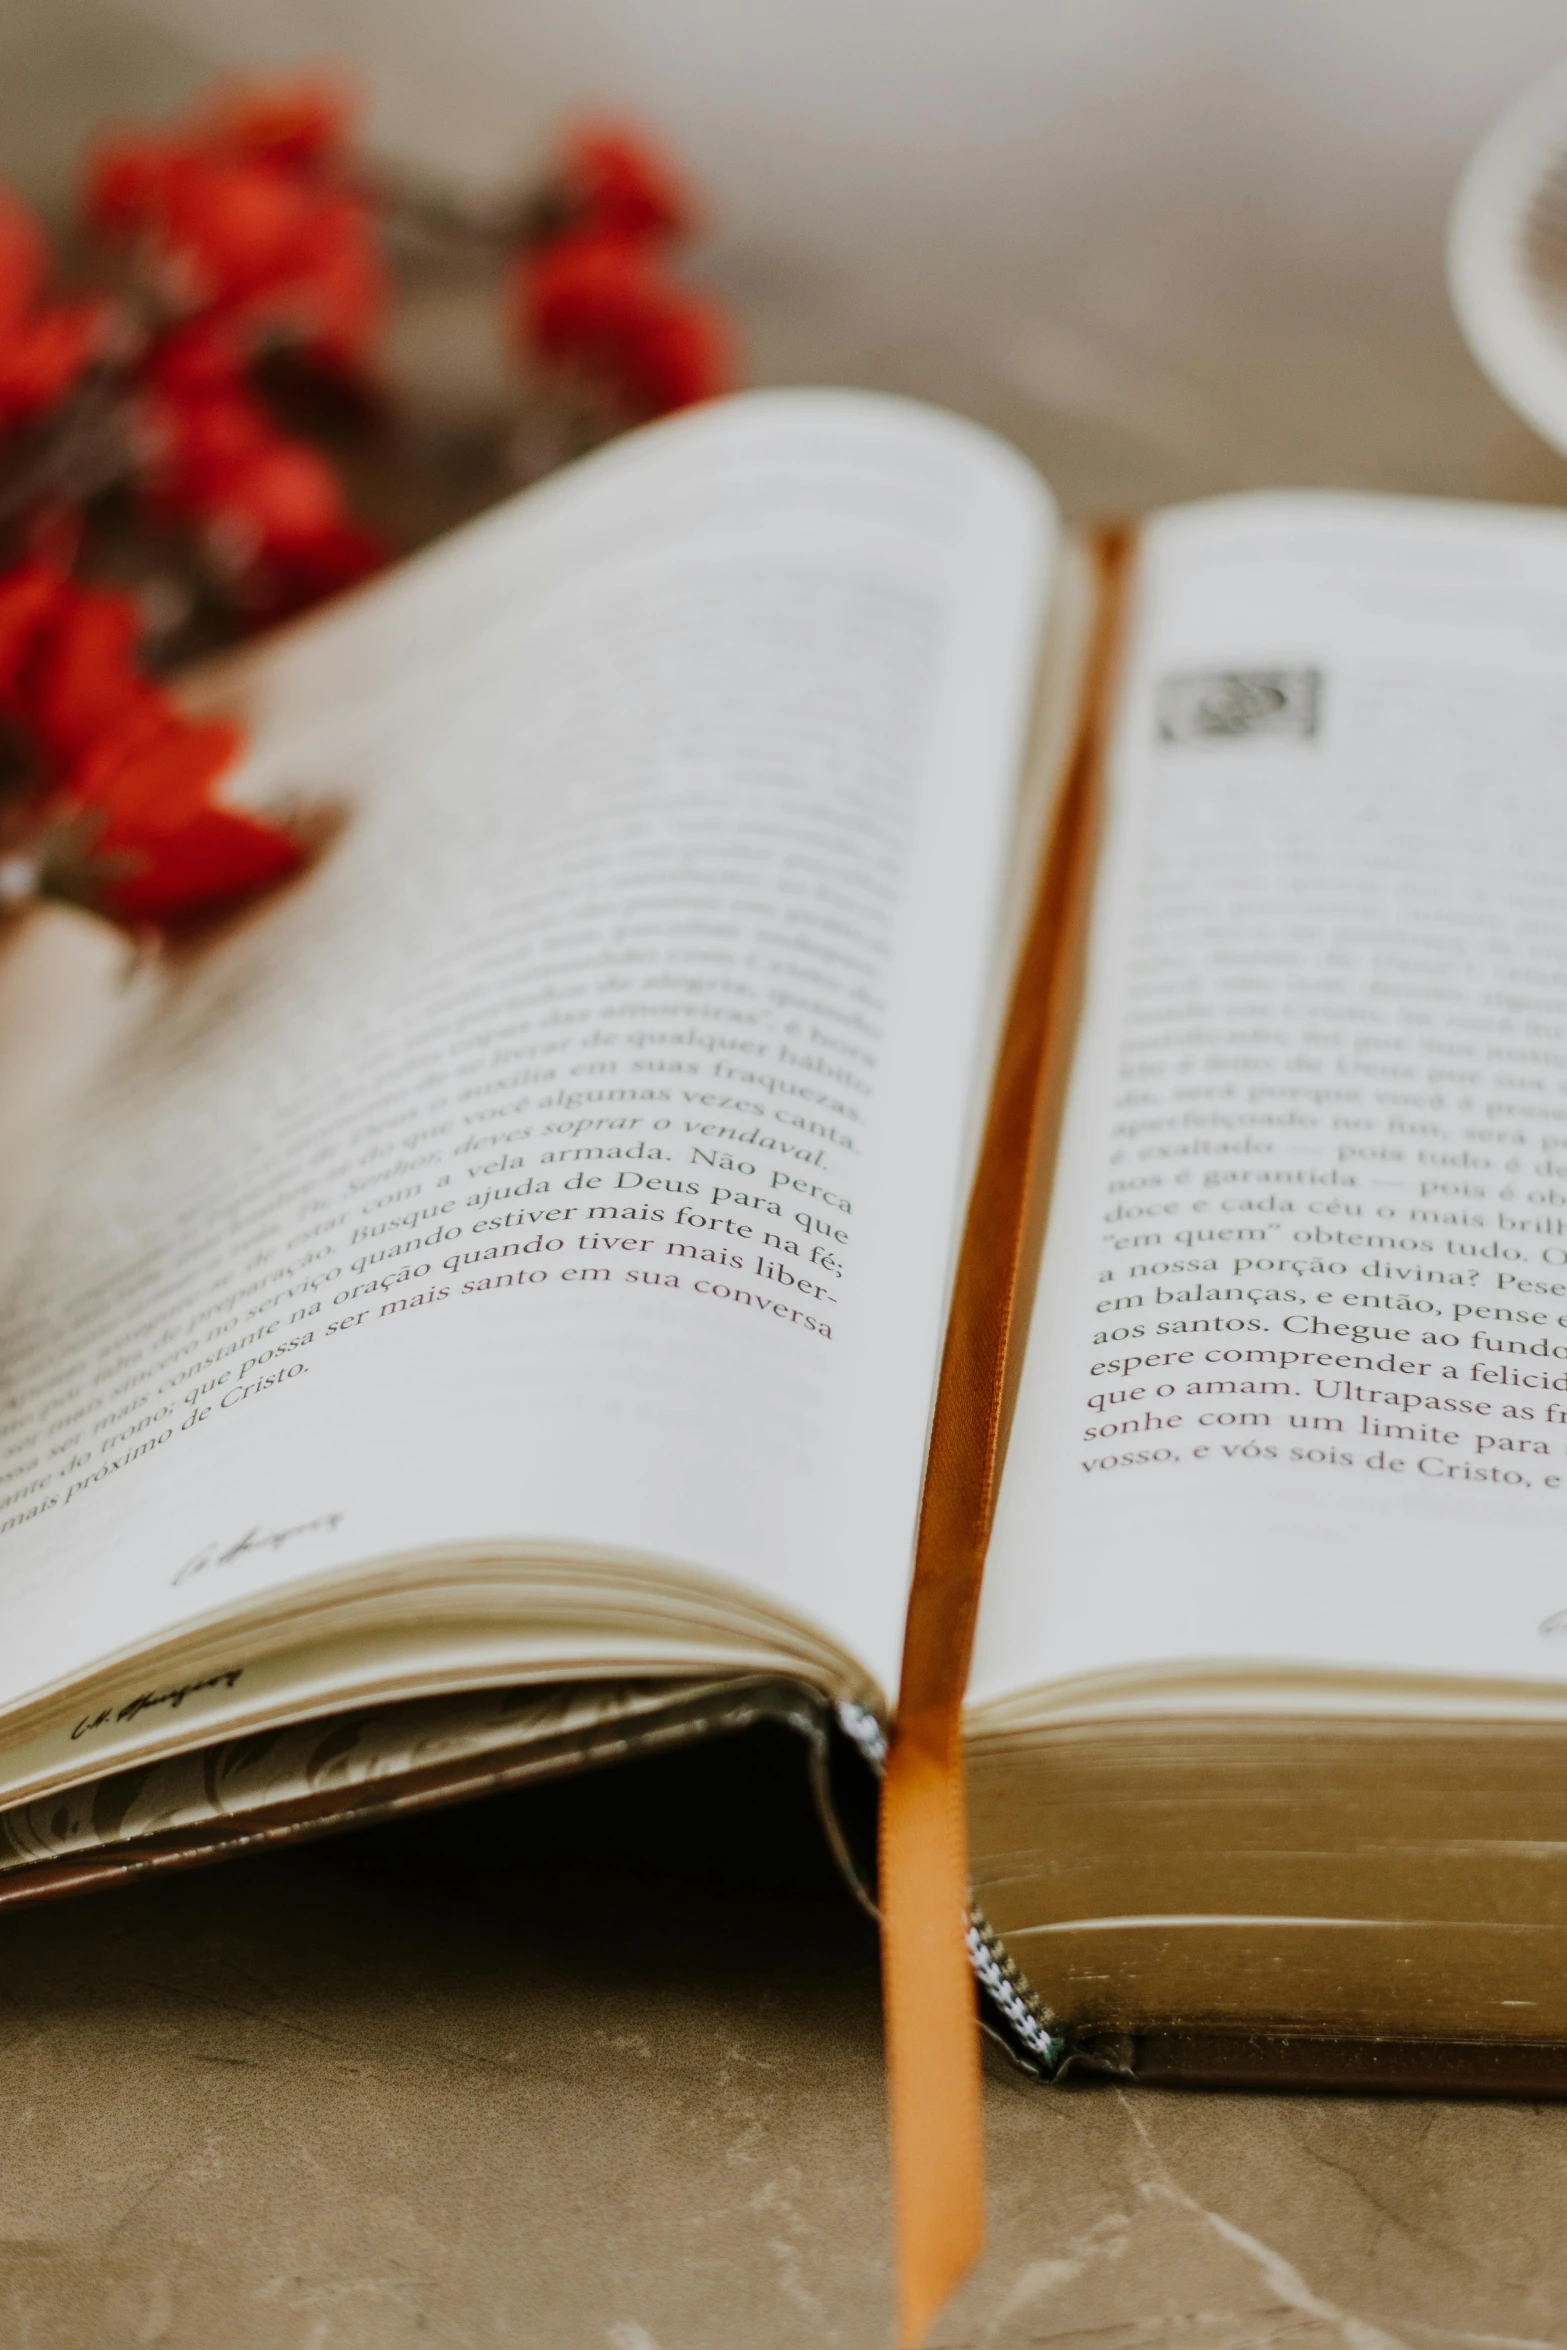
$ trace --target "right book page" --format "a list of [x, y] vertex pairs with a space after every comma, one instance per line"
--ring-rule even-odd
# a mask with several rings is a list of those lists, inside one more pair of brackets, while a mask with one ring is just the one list
[[1567, 1684], [1567, 517], [1399, 500], [1291, 493], [1229, 500], [1160, 517], [1142, 543], [1113, 732], [1084, 1005], [1028, 1350], [987, 1573], [969, 1707], [976, 1721], [1104, 1703], [1159, 1687], [1347, 1692], [1395, 1677], [1413, 1703], [1550, 1703]]

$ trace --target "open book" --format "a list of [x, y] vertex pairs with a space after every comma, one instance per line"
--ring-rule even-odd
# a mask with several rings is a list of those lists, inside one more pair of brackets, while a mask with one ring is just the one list
[[[26, 1898], [776, 1714], [877, 1757], [896, 1685], [943, 1330], [1007, 992], [1081, 699], [1096, 577], [1029, 468], [980, 430], [894, 401], [808, 392], [745, 397], [626, 440], [193, 689], [250, 728], [249, 797], [339, 802], [347, 821], [304, 881], [181, 957], [71, 1122], [0, 1340], [0, 1898]], [[1089, 868], [1060, 928], [1059, 998], [1078, 1021], [1069, 1085], [1051, 1110], [1048, 1218], [986, 1578], [967, 1716], [977, 1956], [1023, 2050], [1062, 2032], [1124, 2071], [1281, 2064], [1275, 2043], [1454, 2041], [1504, 2051], [1567, 2039], [1567, 517], [1295, 494], [1226, 500], [1155, 519], [1133, 563]]]

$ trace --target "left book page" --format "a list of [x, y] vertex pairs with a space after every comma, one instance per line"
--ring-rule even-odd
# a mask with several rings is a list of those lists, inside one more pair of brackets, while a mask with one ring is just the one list
[[318, 1698], [555, 1672], [778, 1663], [876, 1703], [893, 1684], [1001, 897], [1056, 527], [1045, 491], [1021, 462], [978, 430], [890, 400], [823, 393], [755, 395], [638, 435], [475, 526], [379, 588], [211, 681], [253, 732], [247, 794], [341, 800], [345, 830], [305, 882], [194, 959], [81, 1122], [62, 1195], [0, 1336], [0, 1781], [15, 1790]]

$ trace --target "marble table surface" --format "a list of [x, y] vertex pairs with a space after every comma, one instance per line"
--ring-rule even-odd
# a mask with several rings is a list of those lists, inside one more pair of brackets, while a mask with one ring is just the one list
[[[731, 1752], [719, 1781], [688, 1772], [655, 1796], [653, 1832], [615, 1828], [606, 1775], [590, 1801], [453, 1815], [418, 1835], [350, 1840], [10, 1917], [0, 1927], [0, 2342], [27, 2350], [624, 2350], [843, 2350], [890, 2340], [880, 2037], [874, 1936], [816, 1859], [797, 1754]], [[1567, 2342], [1567, 2107], [1039, 2089], [996, 2060], [987, 2066], [992, 2238], [983, 2262], [936, 2329], [937, 2350], [1126, 2350], [1152, 2343], [1192, 2350], [1501, 2350]]]
[[[9, 2350], [829, 2350], [890, 2340], [881, 2058], [874, 1940], [865, 1921], [803, 1850], [777, 1883], [746, 1854], [789, 1846], [803, 1818], [803, 1787], [774, 1753], [726, 1769], [723, 1818], [688, 1787], [650, 1850], [608, 1850], [583, 1811], [513, 1824], [488, 1868], [469, 1829], [455, 1856], [422, 1843], [324, 1846], [0, 1920], [0, 2345]], [[1154, 2343], [1184, 2350], [1533, 2350], [1567, 2343], [1567, 2106], [1043, 2090], [990, 2066], [991, 2245], [936, 2333], [938, 2350], [1123, 2350]], [[1105, 256], [1085, 222], [1076, 286], [1044, 288], [1028, 367], [1011, 313], [986, 354], [984, 271], [963, 271], [960, 333], [904, 332], [755, 250], [723, 259], [762, 378], [865, 381], [949, 401], [1012, 433], [1080, 512], [1284, 479], [1562, 501], [1567, 471], [1514, 422], [1476, 374], [1447, 319], [1436, 269], [1371, 306], [1246, 242], [1218, 297], [1200, 270], [1181, 280], [1180, 188], [1160, 190], [1159, 232], [1176, 274], [1150, 286], [1136, 348], [1051, 343], [1051, 304], [1072, 315]], [[47, 195], [95, 114], [177, 100], [206, 62], [93, 0], [9, 0], [0, 22], [0, 170]], [[404, 321], [400, 364], [471, 403], [494, 376], [481, 325], [435, 306]]]

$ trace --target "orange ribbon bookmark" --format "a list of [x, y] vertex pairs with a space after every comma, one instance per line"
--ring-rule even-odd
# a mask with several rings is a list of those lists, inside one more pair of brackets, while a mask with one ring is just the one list
[[1036, 1239], [1041, 1183], [1064, 1092], [1081, 921], [1129, 536], [1116, 531], [1097, 542], [1100, 595], [1079, 718], [1007, 1014], [957, 1269], [935, 1406], [905, 1636], [898, 1707], [881, 1797], [880, 1901], [900, 2350], [917, 2350], [936, 2314], [979, 2252], [984, 2238], [983, 2112], [974, 1984], [964, 1940], [970, 1890], [960, 1722], [997, 1481], [1031, 1293], [1030, 1241]]

